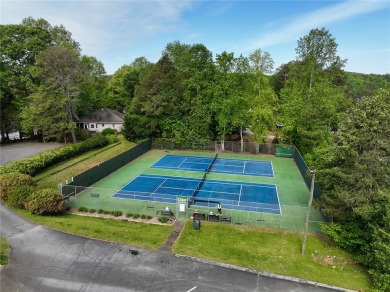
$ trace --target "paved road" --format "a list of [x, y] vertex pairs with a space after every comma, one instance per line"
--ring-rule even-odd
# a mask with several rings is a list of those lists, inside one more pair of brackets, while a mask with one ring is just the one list
[[0, 288], [1, 292], [10, 291], [100, 291], [191, 291], [195, 292], [208, 291], [334, 291], [334, 289], [319, 287], [309, 284], [268, 277], [255, 272], [226, 267], [185, 257], [176, 256], [167, 251], [151, 251], [130, 246], [105, 242], [68, 234], [37, 225], [16, 214], [5, 206], [0, 203], [1, 235], [7, 239], [11, 247], [9, 264], [0, 273]]
[[0, 165], [4, 165], [12, 161], [32, 156], [41, 152], [51, 149], [60, 147], [64, 145], [59, 143], [49, 143], [27, 142], [14, 142], [16, 143], [2, 144], [0, 146]]

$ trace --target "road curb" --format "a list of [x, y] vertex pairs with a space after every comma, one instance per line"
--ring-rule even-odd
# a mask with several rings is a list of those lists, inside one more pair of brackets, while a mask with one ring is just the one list
[[228, 264], [226, 264], [210, 260], [203, 259], [185, 255], [177, 254], [173, 254], [177, 257], [186, 258], [195, 261], [208, 264], [236, 270], [253, 273], [262, 276], [289, 281], [296, 282], [302, 284], [306, 284], [318, 287], [326, 288], [331, 289], [335, 291], [350, 292], [357, 292], [356, 290], [352, 290], [340, 287], [329, 285], [321, 283], [294, 277], [281, 275], [262, 271], [245, 268]]

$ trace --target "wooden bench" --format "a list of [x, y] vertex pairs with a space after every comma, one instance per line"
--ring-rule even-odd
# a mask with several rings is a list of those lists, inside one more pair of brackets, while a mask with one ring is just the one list
[[168, 216], [172, 218], [173, 216], [174, 218], [174, 213], [170, 210], [160, 210], [161, 217], [162, 216]]
[[221, 222], [227, 222], [231, 223], [232, 219], [231, 216], [220, 216], [221, 218]]
[[68, 194], [63, 196], [63, 199], [69, 201], [72, 196], [75, 196], [75, 194], [76, 193], [72, 192]]
[[208, 221], [215, 222], [219, 222], [220, 218], [220, 217], [219, 215], [209, 214], [208, 219]]
[[196, 220], [206, 220], [206, 213], [194, 213], [193, 215], [193, 219]]

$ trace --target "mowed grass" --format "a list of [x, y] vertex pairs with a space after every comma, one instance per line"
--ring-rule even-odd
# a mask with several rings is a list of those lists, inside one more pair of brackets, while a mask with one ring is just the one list
[[0, 237], [0, 265], [6, 265], [8, 262], [9, 246], [7, 241], [4, 237]]
[[33, 215], [24, 210], [17, 210], [18, 213], [28, 219], [38, 224], [44, 225], [52, 228], [70, 233], [107, 241], [125, 244], [153, 250], [157, 249], [164, 244], [171, 232], [173, 227], [169, 225], [164, 225], [148, 224], [110, 219], [92, 217], [88, 217], [68, 214], [56, 216], [45, 216]]
[[60, 164], [56, 165], [37, 175], [34, 178], [38, 180], [38, 186], [42, 188], [55, 188], [57, 189], [60, 182], [64, 183], [66, 180], [70, 180], [72, 177], [77, 175], [107, 160], [112, 158], [137, 145], [135, 143], [127, 141], [122, 135], [118, 135], [120, 143], [115, 145], [109, 145], [103, 148], [91, 151], [87, 153], [64, 162]]
[[350, 255], [327, 242], [324, 236], [309, 234], [305, 253], [302, 257], [301, 250], [304, 235], [298, 233], [294, 233], [275, 230], [270, 230], [248, 227], [202, 222], [200, 230], [193, 230], [191, 221], [188, 221], [173, 249], [175, 253], [216, 261], [261, 271], [290, 276], [350, 289], [365, 291], [369, 289], [370, 280], [364, 269], [355, 263]]

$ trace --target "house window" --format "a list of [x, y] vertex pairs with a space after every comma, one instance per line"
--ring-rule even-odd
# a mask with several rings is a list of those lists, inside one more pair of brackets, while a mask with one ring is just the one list
[[104, 127], [104, 124], [102, 124], [102, 127]]
[[94, 124], [91, 124], [91, 128], [94, 128]]
[[115, 124], [112, 124], [112, 127], [115, 128]]

